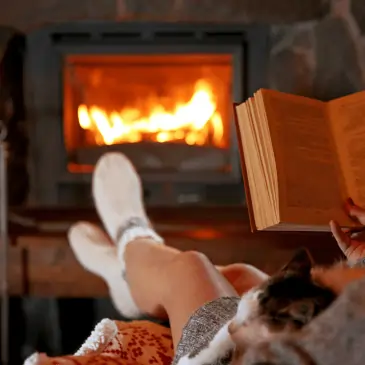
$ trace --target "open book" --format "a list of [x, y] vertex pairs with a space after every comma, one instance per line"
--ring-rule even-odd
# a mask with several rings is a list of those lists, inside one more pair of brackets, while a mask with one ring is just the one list
[[261, 89], [244, 103], [235, 105], [235, 116], [241, 153], [242, 168], [252, 230], [319, 231], [328, 231], [330, 219], [337, 220], [342, 227], [358, 226], [346, 214], [342, 206], [349, 196], [360, 206], [365, 206], [365, 91], [326, 102], [265, 89]]

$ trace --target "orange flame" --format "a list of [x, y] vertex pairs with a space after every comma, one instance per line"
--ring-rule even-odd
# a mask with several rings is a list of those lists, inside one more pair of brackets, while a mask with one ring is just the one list
[[217, 108], [211, 85], [202, 79], [195, 84], [194, 94], [186, 104], [177, 103], [174, 112], [168, 112], [163, 105], [156, 105], [150, 112], [148, 116], [141, 116], [141, 112], [134, 108], [126, 108], [119, 112], [115, 111], [109, 113], [100, 107], [93, 105], [89, 107], [83, 104], [78, 107], [78, 118], [81, 128], [92, 132], [96, 143], [100, 145], [109, 145], [126, 142], [138, 142], [145, 140], [163, 143], [171, 141], [182, 142], [191, 145], [197, 145], [212, 144], [218, 147], [224, 147], [223, 135], [224, 131], [222, 117]]

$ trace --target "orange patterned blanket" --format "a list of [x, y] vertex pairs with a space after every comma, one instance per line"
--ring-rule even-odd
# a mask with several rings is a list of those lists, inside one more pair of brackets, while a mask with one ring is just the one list
[[122, 322], [105, 319], [98, 324], [93, 332], [80, 349], [75, 355], [50, 358], [44, 354], [35, 354], [26, 360], [24, 365], [133, 365], [170, 365], [173, 359], [174, 354], [171, 334], [170, 330], [160, 325], [145, 321]]

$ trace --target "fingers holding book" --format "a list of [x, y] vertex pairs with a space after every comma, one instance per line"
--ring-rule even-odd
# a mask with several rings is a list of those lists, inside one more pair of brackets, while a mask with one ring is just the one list
[[345, 208], [347, 213], [351, 218], [360, 223], [364, 226], [359, 228], [351, 229], [342, 229], [337, 222], [333, 221], [330, 222], [330, 228], [333, 235], [339, 247], [350, 262], [355, 262], [365, 257], [365, 213], [365, 209], [358, 206], [350, 198], [346, 201]]
[[355, 204], [351, 198], [348, 198], [345, 204], [345, 208], [347, 212], [350, 217], [364, 225], [365, 225], [365, 209], [360, 207]]

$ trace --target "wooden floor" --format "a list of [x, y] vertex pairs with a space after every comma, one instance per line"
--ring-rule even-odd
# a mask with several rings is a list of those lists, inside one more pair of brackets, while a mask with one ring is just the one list
[[[179, 208], [154, 208], [148, 212], [157, 230], [166, 240], [167, 244], [182, 250], [197, 250], [203, 252], [216, 264], [226, 264], [236, 262], [250, 263], [269, 273], [273, 272], [281, 267], [299, 246], [305, 246], [310, 250], [318, 263], [330, 263], [342, 256], [333, 238], [327, 233], [282, 233], [267, 232], [251, 233], [245, 208], [241, 207], [181, 207]], [[107, 295], [106, 287], [100, 279], [84, 270], [78, 263], [68, 245], [66, 233], [70, 225], [79, 220], [90, 221], [100, 224], [94, 209], [11, 209], [9, 216], [10, 220], [9, 281], [10, 295], [25, 295], [63, 297], [102, 297]]]

